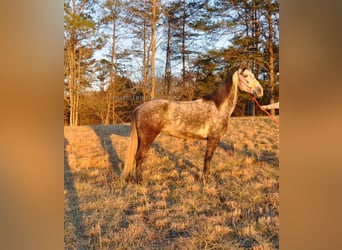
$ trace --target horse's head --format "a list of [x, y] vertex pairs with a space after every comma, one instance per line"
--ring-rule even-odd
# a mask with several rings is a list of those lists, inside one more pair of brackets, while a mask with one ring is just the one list
[[244, 67], [242, 68], [240, 67], [236, 72], [236, 73], [238, 77], [238, 86], [240, 90], [254, 95], [258, 97], [262, 97], [263, 95], [263, 89], [261, 85], [254, 75], [248, 68]]

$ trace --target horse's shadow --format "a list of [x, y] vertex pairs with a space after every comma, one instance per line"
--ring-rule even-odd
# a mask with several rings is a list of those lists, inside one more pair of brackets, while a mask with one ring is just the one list
[[[152, 145], [153, 148], [158, 155], [160, 155], [167, 156], [171, 161], [175, 163], [174, 167], [178, 172], [180, 177], [182, 171], [185, 169], [191, 173], [194, 176], [195, 180], [200, 180], [200, 176], [198, 173], [198, 171], [194, 171], [196, 168], [195, 164], [194, 164], [190, 161], [186, 159], [184, 159], [169, 151], [158, 144], [159, 143], [154, 142]], [[179, 162], [180, 162], [184, 163], [180, 165]]]
[[261, 161], [266, 162], [274, 167], [279, 167], [279, 159], [277, 155], [273, 152], [267, 151], [261, 151], [261, 153], [259, 159]]
[[[109, 162], [112, 167], [112, 169], [116, 176], [120, 176], [124, 166], [124, 162], [119, 156], [115, 147], [112, 142], [111, 135], [116, 135], [126, 137], [128, 138], [130, 135], [130, 124], [117, 124], [115, 125], [95, 125], [91, 127], [96, 134], [100, 142], [101, 146], [109, 156]], [[150, 149], [154, 149], [157, 155], [161, 156], [162, 155], [167, 156], [171, 161], [175, 163], [175, 167], [178, 171], [180, 173], [182, 169], [186, 167], [188, 171], [192, 171], [189, 169], [194, 169], [197, 167], [193, 163], [174, 154], [158, 144], [158, 143], [154, 141]], [[199, 179], [198, 173], [193, 172], [195, 179]], [[179, 163], [181, 158], [183, 163], [181, 166]]]
[[[106, 125], [92, 126], [92, 128], [98, 137], [101, 145], [103, 149], [107, 152], [112, 169], [116, 176], [120, 176], [124, 166], [124, 162], [119, 156], [115, 147], [112, 142], [111, 137], [112, 134], [129, 138], [130, 134], [130, 124], [117, 124], [115, 125]], [[152, 143], [152, 147], [159, 156], [163, 155], [168, 157], [171, 161], [175, 163], [174, 168], [180, 173], [185, 169], [190, 172], [196, 180], [200, 180], [200, 175], [198, 171], [199, 168], [189, 160], [176, 155], [165, 148], [165, 147], [160, 146], [156, 141]], [[236, 153], [248, 157], [252, 157], [259, 161], [263, 161], [268, 163], [276, 167], [279, 163], [278, 157], [273, 152], [263, 151], [258, 153], [247, 149], [235, 149], [232, 143], [228, 143], [221, 140], [218, 146], [231, 156]], [[179, 162], [183, 162], [180, 166]]]
[[262, 150], [260, 152], [248, 150], [248, 148], [240, 149], [239, 150], [234, 148], [233, 144], [229, 144], [225, 142], [221, 141], [219, 144], [219, 148], [220, 147], [231, 155], [235, 153], [242, 155], [246, 157], [250, 157], [254, 158], [257, 162], [266, 162], [274, 167], [278, 167], [279, 165], [279, 160], [277, 155], [273, 152]]
[[64, 137], [64, 189], [67, 191], [66, 196], [69, 202], [69, 206], [71, 210], [72, 222], [75, 229], [75, 233], [77, 249], [86, 249], [86, 243], [85, 226], [83, 222], [83, 214], [80, 209], [78, 196], [77, 191], [75, 187], [75, 183], [73, 174], [72, 174], [68, 159], [66, 148], [68, 144], [68, 140]]
[[111, 135], [113, 134], [121, 136], [128, 137], [130, 133], [130, 125], [126, 124], [118, 124], [114, 125], [97, 125], [91, 126], [94, 131], [98, 137], [101, 145], [104, 150], [105, 150], [109, 157], [109, 163], [111, 164], [112, 168], [112, 169], [117, 176], [120, 176], [123, 169], [124, 163], [124, 162], [119, 156], [113, 144], [111, 139]]
[[235, 151], [234, 146], [231, 144], [226, 143], [222, 141], [220, 141], [219, 146], [221, 148], [226, 152], [231, 153], [229, 154], [233, 154]]
[[[197, 166], [190, 161], [190, 160], [182, 158], [181, 156], [178, 156], [159, 145], [159, 144], [155, 142], [151, 145], [157, 154], [163, 156], [167, 156], [173, 163], [174, 161], [174, 166], [179, 173], [179, 174], [185, 169], [193, 175], [196, 181], [201, 181], [201, 173], [203, 165], [199, 166]], [[229, 156], [231, 156], [237, 153], [238, 154], [248, 157], [253, 157], [257, 158], [256, 153], [246, 149], [242, 150], [238, 150], [234, 148], [233, 144], [228, 143], [221, 141], [220, 142], [218, 146], [218, 147], [223, 149]], [[214, 180], [219, 181], [221, 180], [219, 176], [215, 173], [214, 169], [212, 169], [213, 173], [215, 175], [210, 175], [208, 176], [209, 180], [213, 178]], [[180, 166], [179, 162], [183, 162]], [[204, 160], [204, 156], [203, 154], [203, 158]]]

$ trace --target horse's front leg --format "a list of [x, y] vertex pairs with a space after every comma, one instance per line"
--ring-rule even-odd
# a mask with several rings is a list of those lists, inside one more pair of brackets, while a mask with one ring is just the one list
[[205, 154], [203, 171], [202, 176], [204, 182], [205, 182], [210, 172], [210, 165], [213, 154], [219, 143], [220, 138], [218, 137], [208, 137], [207, 142], [207, 146]]

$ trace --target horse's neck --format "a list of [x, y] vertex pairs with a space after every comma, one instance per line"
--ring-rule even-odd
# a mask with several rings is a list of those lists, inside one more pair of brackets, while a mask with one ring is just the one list
[[230, 117], [234, 110], [237, 103], [237, 96], [238, 92], [237, 81], [236, 82], [234, 78], [233, 80], [233, 84], [231, 89], [231, 93], [228, 96], [223, 106], [222, 107], [222, 112], [226, 114], [228, 113], [228, 118]]

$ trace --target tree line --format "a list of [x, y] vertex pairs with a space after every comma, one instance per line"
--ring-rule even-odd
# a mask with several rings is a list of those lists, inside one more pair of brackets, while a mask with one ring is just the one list
[[[279, 85], [276, 76], [279, 71], [279, 2], [274, 0], [139, 0], [132, 1], [123, 0], [64, 0], [64, 124], [71, 126], [93, 124], [113, 124], [129, 121], [131, 111], [140, 104], [151, 99], [160, 98], [179, 100], [192, 100], [211, 92], [224, 77], [226, 72], [236, 67], [243, 61], [248, 61], [253, 71], [264, 87], [264, 97], [260, 102], [265, 104], [272, 103], [279, 100]], [[241, 94], [234, 116], [262, 114], [254, 106], [247, 94]]]

